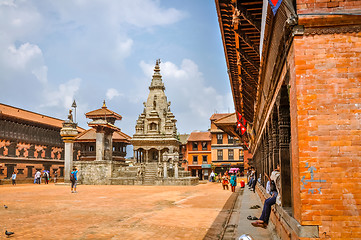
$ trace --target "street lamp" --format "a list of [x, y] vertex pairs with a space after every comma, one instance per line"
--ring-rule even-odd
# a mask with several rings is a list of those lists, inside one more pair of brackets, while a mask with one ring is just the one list
[[73, 103], [71, 107], [75, 108], [74, 109], [74, 121], [76, 124], [76, 109], [77, 107], [75, 99], [74, 99]]

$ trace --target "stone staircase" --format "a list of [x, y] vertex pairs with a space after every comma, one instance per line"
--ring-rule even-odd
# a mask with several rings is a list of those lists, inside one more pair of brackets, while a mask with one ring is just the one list
[[157, 175], [158, 167], [158, 163], [156, 162], [154, 163], [150, 163], [146, 164], [145, 169], [144, 177], [144, 181], [143, 184], [146, 185], [154, 185]]

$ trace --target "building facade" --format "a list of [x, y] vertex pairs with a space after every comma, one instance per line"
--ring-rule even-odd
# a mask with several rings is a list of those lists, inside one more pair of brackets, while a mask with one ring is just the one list
[[[34, 181], [34, 175], [37, 170], [41, 171], [48, 170], [52, 178], [57, 171], [58, 178], [62, 178], [64, 174], [64, 144], [60, 135], [60, 130], [62, 127], [63, 120], [58, 119], [29, 111], [3, 104], [0, 104], [0, 179], [1, 183], [7, 183], [11, 182], [10, 178], [14, 171], [17, 175], [17, 182], [24, 183], [29, 183]], [[74, 158], [77, 158], [77, 147], [74, 150]], [[77, 129], [79, 132], [83, 131], [82, 127]]]
[[186, 149], [187, 152], [186, 157], [188, 164], [188, 171], [190, 171], [192, 176], [197, 176], [201, 180], [207, 180], [212, 170], [211, 167], [212, 160], [211, 159], [211, 132], [207, 132], [193, 131], [190, 135], [187, 141]]
[[[272, 9], [267, 1], [216, 0], [216, 4], [235, 107], [250, 123], [251, 130], [248, 136], [248, 142], [253, 156], [252, 163], [263, 176], [264, 171], [269, 174], [279, 163], [281, 168], [280, 205], [276, 204], [270, 217], [281, 239], [361, 239], [360, 200], [361, 160], [360, 149], [361, 145], [360, 90], [361, 74], [360, 50], [361, 34], [361, 1], [341, 0], [330, 1], [286, 0], [281, 1], [278, 10]], [[256, 187], [261, 198], [268, 197], [264, 192], [265, 180]]]
[[[211, 123], [211, 153], [212, 163], [216, 173], [223, 173], [230, 170], [232, 168], [236, 168], [241, 173], [243, 173], [245, 169], [248, 169], [248, 160], [250, 157], [247, 150], [240, 144], [240, 140], [233, 134], [234, 130], [235, 118], [235, 114], [228, 114], [213, 114], [210, 119]], [[229, 132], [227, 128], [223, 126], [227, 126], [230, 124], [233, 131]]]

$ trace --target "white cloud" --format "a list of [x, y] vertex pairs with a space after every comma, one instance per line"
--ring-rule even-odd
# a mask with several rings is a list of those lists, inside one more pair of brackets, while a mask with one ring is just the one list
[[110, 100], [114, 98], [115, 97], [121, 96], [123, 95], [119, 93], [118, 90], [114, 89], [115, 88], [111, 88], [107, 90], [106, 95], [107, 99]]
[[[208, 86], [203, 76], [203, 73], [198, 70], [198, 65], [191, 60], [185, 58], [179, 66], [171, 62], [165, 62], [160, 64], [162, 78], [166, 88], [166, 94], [168, 98], [172, 103], [171, 107], [178, 120], [178, 124], [181, 129], [180, 130], [190, 131], [198, 129], [201, 130], [207, 130], [210, 124], [209, 119], [214, 112], [226, 112], [233, 111], [232, 94], [220, 95], [214, 87]], [[154, 64], [148, 64], [141, 60], [140, 66], [144, 73], [148, 79], [148, 86], [153, 72]], [[195, 129], [184, 129], [185, 126], [193, 126]]]
[[75, 95], [78, 91], [80, 87], [80, 84], [82, 80], [79, 78], [74, 78], [65, 83], [59, 85], [57, 90], [47, 90], [45, 91], [45, 95], [46, 103], [41, 106], [43, 107], [62, 107], [66, 109], [70, 108], [75, 98]]

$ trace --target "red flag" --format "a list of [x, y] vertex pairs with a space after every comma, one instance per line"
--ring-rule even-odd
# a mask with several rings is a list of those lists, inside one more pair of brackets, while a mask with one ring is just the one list
[[242, 116], [238, 111], [237, 114], [237, 119], [239, 122], [240, 120], [241, 122]]
[[245, 118], [243, 117], [242, 121], [243, 120], [242, 122], [244, 127], [246, 127], [246, 122], [247, 122]]
[[241, 133], [243, 136], [246, 131], [246, 128], [243, 126], [241, 126]]
[[242, 126], [242, 125], [237, 119], [237, 129], [241, 128]]

